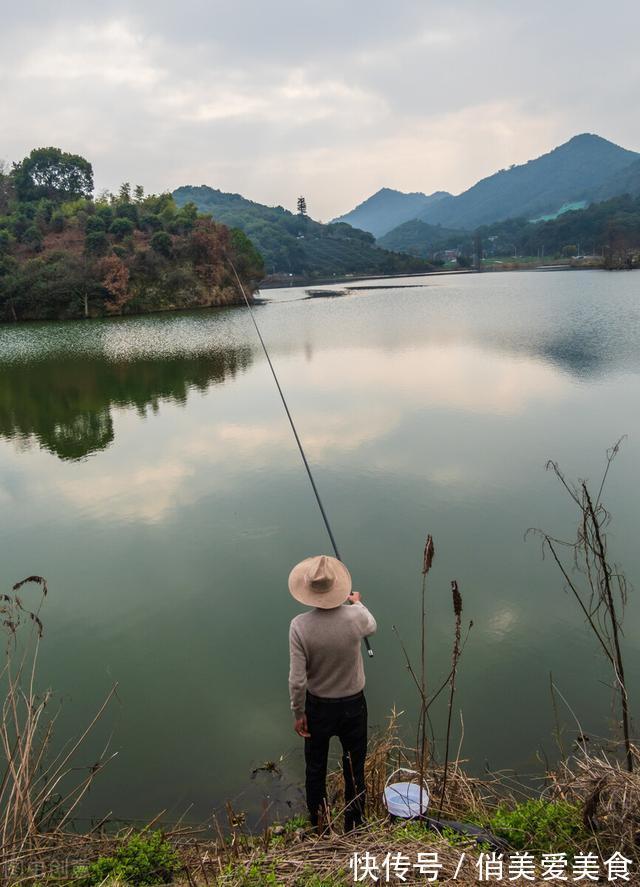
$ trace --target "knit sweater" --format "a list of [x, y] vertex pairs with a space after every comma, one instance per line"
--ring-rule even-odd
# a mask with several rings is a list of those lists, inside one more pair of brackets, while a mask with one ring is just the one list
[[339, 698], [353, 695], [363, 690], [365, 679], [361, 648], [362, 637], [375, 633], [377, 627], [375, 619], [363, 604], [357, 603], [327, 609], [316, 608], [296, 616], [291, 622], [289, 635], [290, 645], [290, 661], [289, 688], [292, 710], [296, 719], [304, 715], [306, 690], [317, 696], [327, 698]]

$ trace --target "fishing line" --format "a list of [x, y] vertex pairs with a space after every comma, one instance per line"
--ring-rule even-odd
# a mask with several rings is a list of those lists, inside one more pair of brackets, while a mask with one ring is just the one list
[[[250, 303], [235, 266], [231, 259], [226, 255], [227, 260], [233, 272], [249, 312], [278, 391], [295, 439], [327, 531], [330, 539], [335, 557], [342, 562], [331, 526], [317, 487], [298, 432], [276, 373]], [[369, 657], [374, 656], [368, 637], [363, 638]]]

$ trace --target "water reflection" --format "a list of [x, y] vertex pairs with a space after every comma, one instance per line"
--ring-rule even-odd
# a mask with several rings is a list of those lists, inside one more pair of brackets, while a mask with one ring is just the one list
[[39, 361], [0, 363], [0, 437], [18, 441], [27, 449], [33, 442], [64, 460], [77, 460], [106, 449], [114, 441], [113, 408], [134, 408], [141, 417], [149, 410], [157, 412], [162, 401], [185, 404], [190, 390], [206, 391], [210, 386], [221, 383], [249, 367], [252, 361], [252, 350], [249, 346], [218, 348], [204, 354], [175, 357], [150, 357], [117, 362], [95, 354], [81, 358], [49, 357]]
[[[119, 681], [120, 708], [113, 728], [119, 758], [87, 799], [88, 812], [148, 819], [169, 805], [177, 818], [191, 802], [195, 819], [241, 791], [256, 765], [283, 755], [294, 784], [303, 774], [300, 746], [291, 730], [286, 689], [288, 620], [297, 611], [285, 587], [290, 565], [327, 542], [284, 412], [246, 312], [229, 310], [74, 324], [24, 325], [0, 329], [0, 436], [0, 535], [5, 576], [12, 580], [36, 571], [47, 576], [51, 590], [41, 662], [47, 683], [72, 698], [60, 736], [76, 735], [113, 681]], [[367, 663], [372, 724], [383, 724], [392, 704], [410, 719], [416, 702], [392, 625], [414, 652], [422, 534], [433, 532], [438, 550], [429, 602], [429, 672], [445, 676], [450, 666], [450, 578], [458, 579], [474, 629], [461, 670], [458, 700], [465, 722], [464, 754], [478, 772], [487, 758], [498, 767], [528, 767], [532, 753], [553, 734], [547, 675], [551, 670], [587, 732], [605, 733], [609, 707], [601, 681], [606, 674], [570, 598], [535, 543], [523, 543], [523, 532], [533, 524], [567, 536], [575, 517], [543, 466], [555, 457], [572, 477], [600, 477], [605, 449], [624, 431], [630, 436], [611, 476], [606, 502], [615, 515], [615, 555], [630, 577], [640, 574], [636, 540], [640, 426], [640, 317], [634, 277], [578, 274], [468, 276], [418, 288], [377, 291], [337, 300], [291, 301], [292, 292], [273, 293], [257, 315], [346, 558], [379, 621], [375, 659]], [[639, 612], [631, 597], [625, 625], [630, 681], [640, 683]]]

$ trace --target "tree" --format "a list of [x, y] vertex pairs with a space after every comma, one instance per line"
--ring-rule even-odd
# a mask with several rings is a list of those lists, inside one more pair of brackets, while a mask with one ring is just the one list
[[94, 230], [86, 233], [85, 240], [85, 253], [94, 256], [105, 256], [109, 248], [109, 240], [104, 230]]
[[127, 236], [131, 235], [134, 230], [134, 224], [129, 219], [118, 217], [112, 223], [109, 230], [119, 242], [121, 241]]
[[143, 201], [144, 197], [144, 187], [141, 185], [136, 185], [134, 191], [134, 196], [135, 202], [139, 203]]
[[150, 243], [151, 247], [155, 252], [168, 258], [173, 254], [173, 248], [172, 239], [170, 235], [163, 231], [157, 231], [152, 237]]
[[144, 213], [140, 219], [140, 227], [143, 231], [152, 232], [161, 231], [163, 227], [162, 219], [157, 215], [153, 213]]
[[108, 313], [122, 313], [123, 306], [132, 298], [128, 286], [130, 277], [128, 268], [119, 257], [112, 255], [102, 260], [99, 269], [102, 284], [107, 291], [110, 297], [106, 303]]
[[13, 196], [13, 182], [6, 163], [0, 160], [0, 215], [7, 213], [9, 209], [9, 204]]
[[36, 225], [31, 225], [25, 232], [22, 238], [22, 241], [35, 251], [38, 252], [42, 251], [43, 247], [43, 240], [42, 235], [39, 229]]
[[82, 198], [90, 198], [93, 191], [93, 172], [91, 164], [81, 156], [64, 152], [54, 147], [32, 149], [29, 156], [13, 166], [11, 175], [18, 200], [29, 201], [45, 198], [57, 202]]
[[131, 186], [129, 182], [124, 182], [120, 187], [118, 197], [119, 200], [125, 203], [129, 203], [131, 200]]
[[307, 207], [306, 200], [304, 196], [300, 196], [297, 200], [297, 210], [298, 214], [305, 216], [307, 215]]

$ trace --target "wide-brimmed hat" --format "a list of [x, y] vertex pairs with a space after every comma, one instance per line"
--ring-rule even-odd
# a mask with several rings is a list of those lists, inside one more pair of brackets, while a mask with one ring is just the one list
[[346, 566], [337, 558], [323, 555], [308, 558], [297, 564], [290, 572], [288, 584], [291, 595], [297, 600], [305, 605], [327, 609], [339, 606], [346, 601], [351, 591], [352, 585], [351, 576]]

